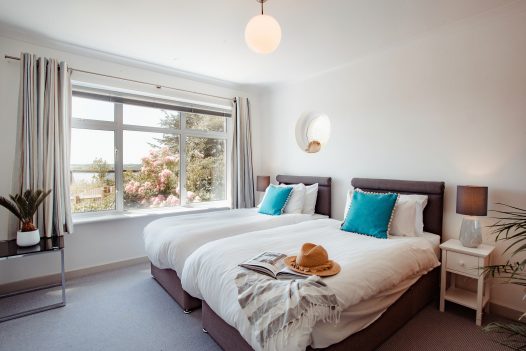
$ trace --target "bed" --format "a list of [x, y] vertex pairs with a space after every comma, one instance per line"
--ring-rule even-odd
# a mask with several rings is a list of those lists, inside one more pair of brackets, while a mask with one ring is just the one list
[[293, 184], [302, 183], [306, 185], [318, 184], [318, 192], [314, 215], [306, 214], [285, 214], [278, 216], [271, 216], [259, 214], [257, 208], [228, 210], [182, 216], [165, 217], [152, 222], [144, 230], [145, 248], [151, 263], [151, 273], [154, 278], [183, 309], [184, 313], [189, 313], [194, 309], [201, 307], [201, 300], [193, 297], [186, 293], [182, 287], [180, 277], [187, 257], [200, 246], [208, 242], [244, 233], [273, 228], [331, 216], [331, 177], [316, 177], [279, 175], [275, 179], [281, 184]]
[[[429, 182], [386, 180], [356, 178], [351, 181], [355, 188], [375, 192], [385, 192], [390, 191], [405, 194], [424, 194], [428, 196], [428, 204], [424, 211], [424, 231], [435, 237], [435, 244], [424, 238], [403, 238], [405, 245], [399, 245], [400, 240], [387, 240], [380, 245], [393, 245], [405, 250], [412, 250], [404, 255], [400, 249], [390, 250], [399, 257], [391, 256], [388, 261], [394, 259], [401, 263], [390, 265], [380, 261], [384, 270], [397, 269], [400, 264], [400, 271], [408, 276], [399, 276], [400, 281], [387, 290], [382, 290], [383, 279], [389, 278], [370, 274], [371, 279], [379, 279], [371, 284], [385, 295], [380, 300], [373, 292], [362, 301], [350, 292], [342, 292], [343, 285], [326, 280], [340, 298], [347, 299], [342, 318], [345, 328], [332, 328], [326, 324], [317, 325], [307, 339], [291, 337], [289, 346], [303, 349], [303, 344], [326, 350], [372, 350], [376, 348], [432, 300], [438, 290], [438, 259], [435, 252], [442, 233], [442, 220], [444, 188], [444, 182]], [[288, 254], [303, 241], [317, 239], [316, 232], [323, 234], [324, 239], [318, 239], [342, 266], [346, 267], [346, 257], [341, 250], [341, 235], [337, 234], [337, 223], [333, 220], [321, 220], [315, 222], [303, 223], [259, 232], [258, 239], [251, 237], [252, 245], [243, 244], [247, 239], [242, 235], [236, 237], [237, 244], [232, 238], [208, 244], [200, 248], [191, 256], [183, 272], [182, 283], [188, 292], [203, 299], [203, 329], [225, 350], [250, 350], [254, 349], [244, 339], [250, 340], [247, 324], [243, 320], [232, 285], [233, 263], [244, 255], [251, 255], [258, 250], [250, 246], [256, 246], [262, 251], [275, 247], [280, 240], [288, 243], [279, 245], [279, 251]], [[225, 267], [223, 271], [215, 265], [208, 264], [216, 252], [220, 251], [223, 244], [228, 248], [224, 253]], [[423, 256], [417, 260], [420, 271], [411, 272], [407, 267], [412, 267], [413, 261], [404, 257], [417, 254]], [[224, 275], [222, 279], [206, 278], [206, 274]], [[338, 281], [347, 281], [352, 275], [345, 279], [343, 267]], [[378, 252], [386, 255], [389, 251], [387, 247]], [[214, 289], [221, 290], [220, 294], [210, 294]], [[422, 244], [422, 252], [417, 250]], [[360, 270], [352, 273], [359, 274]], [[426, 245], [430, 246], [423, 250]]]

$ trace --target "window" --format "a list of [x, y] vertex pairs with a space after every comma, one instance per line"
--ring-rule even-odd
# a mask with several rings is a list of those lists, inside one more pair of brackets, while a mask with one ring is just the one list
[[[70, 188], [73, 212], [85, 212], [101, 210], [115, 210], [115, 179], [114, 156], [114, 134], [112, 131], [83, 129], [72, 129], [71, 137], [72, 141], [71, 148], [71, 183]], [[93, 143], [94, 139], [98, 142]]]
[[161, 104], [74, 91], [72, 111], [71, 160], [71, 202], [74, 213], [137, 209], [178, 206], [185, 203], [191, 203], [226, 200], [226, 156], [228, 115], [220, 112]]
[[210, 138], [188, 136], [185, 143], [186, 147], [186, 180], [187, 198], [191, 201], [195, 202], [221, 200], [225, 200], [225, 183], [224, 179], [225, 169], [225, 140]]

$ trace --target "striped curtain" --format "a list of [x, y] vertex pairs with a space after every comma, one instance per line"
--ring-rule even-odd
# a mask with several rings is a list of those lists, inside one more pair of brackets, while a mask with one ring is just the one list
[[[36, 214], [35, 224], [44, 236], [62, 235], [66, 232], [72, 233], [73, 229], [71, 214], [71, 210], [69, 186], [71, 103], [71, 85], [70, 74], [66, 63], [25, 53], [20, 56], [21, 72], [17, 139], [14, 174], [13, 179], [13, 193], [20, 193], [28, 189], [43, 189], [52, 191]], [[10, 235], [15, 235], [18, 225], [17, 221], [10, 223]]]
[[249, 102], [247, 98], [242, 98], [238, 97], [234, 100], [232, 117], [233, 121], [232, 164], [232, 195], [231, 193], [232, 208], [247, 208], [255, 206], [254, 193], [253, 165], [252, 160], [252, 146], [251, 137], [250, 114]]

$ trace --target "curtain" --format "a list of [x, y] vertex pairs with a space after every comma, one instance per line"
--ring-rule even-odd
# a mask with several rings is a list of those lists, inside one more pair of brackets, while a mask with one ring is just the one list
[[234, 100], [232, 117], [233, 121], [232, 164], [232, 192], [231, 196], [232, 202], [232, 208], [247, 208], [255, 206], [254, 193], [253, 165], [252, 160], [252, 150], [249, 102], [247, 98], [238, 97]]
[[[20, 193], [28, 189], [35, 189], [53, 190], [40, 207], [35, 217], [35, 224], [44, 236], [62, 235], [66, 232], [73, 233], [69, 187], [70, 179], [70, 169], [71, 84], [70, 73], [66, 63], [57, 61], [53, 59], [39, 58], [31, 54], [23, 53], [20, 60], [21, 74], [19, 98], [19, 106], [15, 163], [13, 179], [13, 193]], [[10, 224], [10, 232], [13, 236], [19, 224], [14, 219]]]

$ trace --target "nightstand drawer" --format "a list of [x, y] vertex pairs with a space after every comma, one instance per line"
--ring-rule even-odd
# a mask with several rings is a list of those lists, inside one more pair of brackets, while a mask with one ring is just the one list
[[460, 253], [449, 251], [447, 251], [447, 260], [446, 266], [448, 270], [451, 270], [475, 277], [478, 277], [479, 273], [479, 259], [478, 257]]

